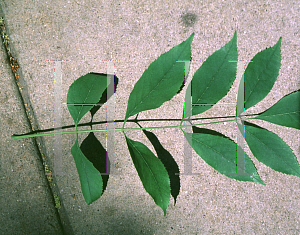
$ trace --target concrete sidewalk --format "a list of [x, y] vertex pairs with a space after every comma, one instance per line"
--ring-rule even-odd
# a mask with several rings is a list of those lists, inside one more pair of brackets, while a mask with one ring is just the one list
[[[264, 1], [242, 3], [234, 1], [199, 1], [161, 2], [74, 0], [65, 1], [3, 0], [0, 3], [14, 56], [20, 65], [19, 82], [24, 89], [19, 93], [3, 43], [0, 50], [0, 113], [1, 117], [0, 174], [0, 234], [193, 234], [300, 234], [300, 179], [294, 176], [285, 175], [274, 171], [257, 161], [246, 146], [245, 152], [253, 161], [261, 178], [267, 186], [233, 180], [218, 173], [208, 165], [193, 151], [193, 172], [198, 175], [180, 175], [181, 187], [176, 206], [172, 197], [166, 216], [144, 189], [131, 160], [124, 136], [121, 132], [115, 132], [115, 175], [110, 175], [107, 188], [101, 198], [90, 205], [86, 204], [82, 194], [77, 170], [70, 150], [75, 141], [75, 135], [53, 136], [12, 140], [10, 135], [30, 132], [32, 127], [42, 130], [54, 127], [59, 109], [56, 105], [57, 95], [61, 95], [61, 100], [65, 104], [69, 86], [79, 77], [90, 72], [106, 73], [108, 60], [115, 60], [115, 72], [119, 79], [116, 93], [109, 101], [115, 104], [114, 120], [124, 119], [129, 95], [146, 68], [159, 56], [188, 38], [191, 33], [195, 33], [191, 48], [193, 60], [199, 60], [192, 63], [188, 81], [206, 58], [227, 43], [237, 29], [239, 60], [249, 60], [260, 51], [275, 44], [281, 36], [281, 67], [278, 78], [273, 88], [266, 98], [246, 113], [258, 113], [272, 106], [284, 96], [300, 88], [299, 56], [300, 52], [299, 29], [299, 4], [288, 1], [269, 4]], [[184, 137], [179, 129], [152, 130], [178, 163], [181, 173], [184, 169]], [[182, 92], [156, 110], [142, 112], [138, 118], [181, 118], [186, 87]], [[300, 162], [300, 130], [282, 127], [257, 120], [252, 122], [278, 134], [290, 147]], [[228, 124], [221, 123], [207, 126], [235, 140], [237, 136], [237, 129], [234, 123]], [[228, 116], [234, 114], [235, 108], [217, 105], [198, 117]], [[60, 91], [54, 83], [55, 61], [62, 61], [62, 86]], [[127, 131], [128, 137], [143, 142], [155, 153], [154, 149], [141, 131]], [[61, 104], [62, 126], [74, 125], [66, 105]], [[231, 91], [219, 103], [235, 103], [238, 82], [235, 81]], [[106, 121], [106, 105], [96, 113], [93, 121]], [[63, 174], [53, 175], [55, 159], [60, 159]], [[178, 122], [150, 123], [143, 122], [141, 126], [178, 125]], [[106, 146], [106, 132], [99, 132], [95, 134], [102, 144]], [[90, 115], [86, 115], [80, 123], [90, 122]], [[80, 143], [88, 135], [83, 133], [80, 137]], [[138, 127], [132, 123], [126, 123], [126, 127]], [[116, 128], [122, 127], [122, 123], [115, 123]], [[100, 125], [93, 128], [106, 128]]]
[[10, 138], [10, 133], [25, 133], [30, 131], [28, 120], [20, 94], [13, 77], [3, 45], [1, 42], [0, 55], [0, 75], [1, 73], [0, 88], [1, 92], [0, 99], [1, 104], [0, 109], [1, 120], [0, 124], [1, 132], [1, 147], [0, 160], [1, 164], [0, 175], [0, 188], [1, 192], [0, 203], [0, 222], [0, 234], [62, 234], [62, 228], [61, 221], [55, 206], [54, 199], [44, 172], [41, 156], [34, 139], [30, 139], [14, 140]]

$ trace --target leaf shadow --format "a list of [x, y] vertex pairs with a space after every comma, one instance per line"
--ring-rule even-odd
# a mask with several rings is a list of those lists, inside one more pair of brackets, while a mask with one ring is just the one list
[[90, 132], [88, 136], [85, 138], [80, 146], [80, 148], [82, 152], [86, 157], [94, 166], [100, 173], [102, 177], [103, 183], [103, 188], [102, 195], [107, 187], [107, 183], [109, 178], [109, 173], [106, 172], [110, 172], [110, 163], [109, 158], [108, 158], [106, 149], [104, 149], [102, 145], [96, 137], [93, 132]]

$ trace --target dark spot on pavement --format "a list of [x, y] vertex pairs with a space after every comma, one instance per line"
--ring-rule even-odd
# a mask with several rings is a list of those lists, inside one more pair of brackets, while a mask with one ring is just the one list
[[198, 19], [196, 14], [192, 13], [184, 13], [180, 16], [181, 20], [181, 21], [185, 27], [192, 27]]

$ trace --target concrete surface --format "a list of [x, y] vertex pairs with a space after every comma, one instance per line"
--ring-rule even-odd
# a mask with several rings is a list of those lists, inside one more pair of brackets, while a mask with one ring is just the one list
[[47, 181], [38, 149], [33, 139], [14, 140], [10, 138], [10, 133], [25, 133], [30, 131], [25, 111], [20, 96], [19, 92], [11, 72], [4, 49], [3, 43], [1, 43], [0, 54], [0, 75], [1, 73], [0, 88], [1, 92], [0, 99], [0, 112], [1, 144], [0, 159], [1, 163], [0, 172], [0, 222], [0, 234], [62, 234], [61, 222], [58, 214], [54, 206], [54, 200]]
[[[67, 89], [75, 79], [90, 72], [106, 73], [106, 60], [121, 60], [115, 63], [115, 72], [120, 80], [114, 98], [108, 102], [115, 102], [115, 119], [124, 119], [129, 95], [134, 85], [153, 60], [187, 38], [191, 33], [196, 32], [192, 44], [192, 59], [201, 61], [192, 63], [188, 81], [206, 58], [229, 41], [237, 29], [239, 60], [249, 60], [260, 51], [275, 44], [282, 35], [281, 68], [278, 79], [266, 98], [246, 113], [258, 113], [270, 107], [287, 94], [299, 89], [299, 54], [300, 50], [299, 35], [299, 2], [285, 1], [172, 1], [95, 1], [72, 0], [64, 1], [2, 0], [0, 3], [15, 53], [22, 70], [22, 79], [26, 81], [30, 100], [39, 129], [53, 128], [54, 119], [54, 89], [53, 85], [54, 63], [48, 60], [62, 60], [62, 102], [66, 102]], [[5, 234], [48, 234], [57, 234], [63, 229], [65, 234], [257, 234], [300, 234], [300, 179], [273, 171], [257, 161], [246, 146], [245, 151], [255, 164], [260, 176], [266, 185], [236, 181], [218, 173], [208, 165], [193, 151], [193, 171], [199, 175], [181, 175], [181, 189], [175, 207], [172, 197], [165, 218], [162, 211], [144, 190], [130, 157], [123, 134], [115, 132], [115, 164], [118, 175], [111, 175], [105, 192], [100, 199], [90, 205], [86, 204], [82, 195], [76, 167], [70, 150], [76, 140], [74, 135], [64, 135], [61, 142], [62, 169], [65, 175], [57, 175], [53, 178], [54, 186], [50, 190], [43, 172], [42, 158], [37, 152], [41, 151], [53, 172], [55, 137], [51, 136], [44, 137], [38, 149], [30, 138], [18, 141], [10, 138], [11, 134], [21, 134], [29, 131], [17, 88], [14, 84], [3, 48], [1, 54], [1, 204], [0, 233]], [[184, 137], [179, 129], [152, 130], [178, 163], [181, 172], [183, 171]], [[156, 110], [142, 112], [138, 118], [181, 118], [185, 87], [182, 92]], [[300, 162], [299, 149], [300, 135], [299, 130], [282, 127], [257, 120], [253, 122], [279, 135], [291, 148]], [[235, 107], [217, 105], [198, 117], [226, 116], [234, 115]], [[237, 129], [234, 123], [226, 124], [205, 125], [235, 140], [237, 136]], [[155, 151], [141, 131], [126, 132], [129, 138], [141, 141]], [[231, 103], [235, 102], [238, 82], [235, 82], [230, 93], [219, 102]], [[62, 125], [72, 125], [73, 121], [66, 106], [62, 105]], [[93, 121], [101, 121], [106, 119], [106, 107], [101, 107]], [[178, 121], [160, 123], [141, 123], [142, 126], [177, 125]], [[61, 210], [56, 210], [53, 193], [59, 196]], [[104, 146], [106, 141], [105, 132], [95, 134]], [[90, 116], [86, 115], [81, 122], [89, 122]], [[62, 229], [55, 214], [59, 213]], [[125, 127], [138, 127], [128, 122]], [[115, 128], [122, 127], [121, 123], [116, 123]], [[83, 140], [86, 135], [82, 134], [79, 139]]]

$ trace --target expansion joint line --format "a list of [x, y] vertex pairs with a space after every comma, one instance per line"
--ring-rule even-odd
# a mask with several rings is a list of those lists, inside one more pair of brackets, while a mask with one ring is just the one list
[[[1, 37], [3, 41], [3, 43], [5, 47], [9, 60], [11, 68], [11, 70], [14, 76], [17, 81], [19, 80], [19, 73], [18, 75], [19, 65], [17, 59], [13, 57], [12, 53], [12, 49], [10, 44], [10, 40], [6, 30], [4, 19], [3, 17], [0, 17], [0, 31]], [[19, 83], [18, 86], [20, 85]]]
[[[14, 79], [19, 90], [20, 99], [23, 106], [26, 112], [29, 127], [32, 131], [39, 130], [33, 110], [31, 103], [26, 81], [25, 80], [22, 75], [22, 71], [16, 58], [17, 58], [15, 51], [10, 39], [5, 23], [2, 10], [0, 5], [0, 36], [4, 45], [6, 53], [8, 57], [12, 73], [15, 79]], [[37, 148], [39, 156], [43, 166], [48, 183], [51, 193], [52, 191], [53, 201], [56, 202], [60, 194], [55, 178], [52, 174], [52, 170], [50, 168], [50, 159], [47, 157], [46, 159], [46, 151], [43, 139], [39, 137], [35, 137], [34, 142]], [[56, 215], [60, 223], [61, 228], [65, 231], [72, 231], [65, 209], [62, 203], [60, 205], [60, 211], [55, 204], [56, 211]]]

